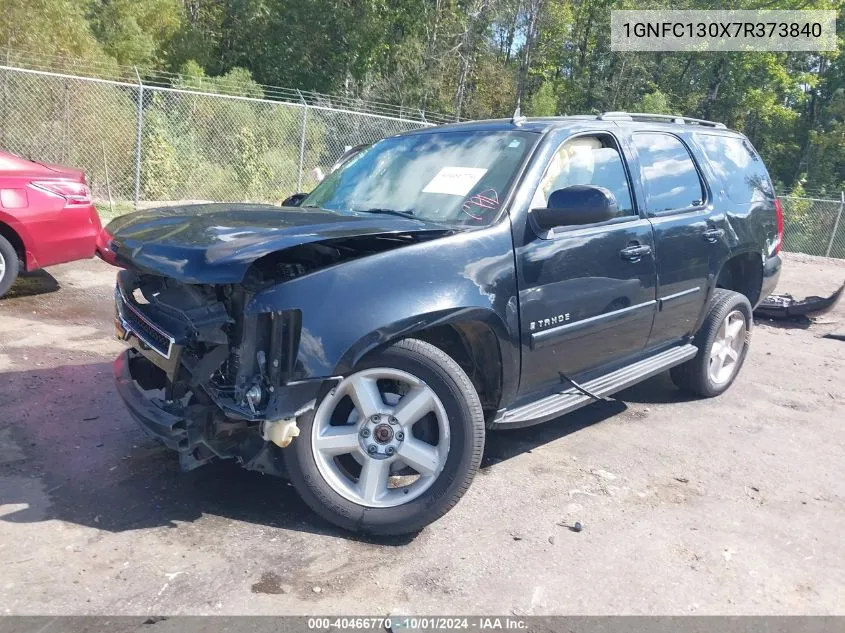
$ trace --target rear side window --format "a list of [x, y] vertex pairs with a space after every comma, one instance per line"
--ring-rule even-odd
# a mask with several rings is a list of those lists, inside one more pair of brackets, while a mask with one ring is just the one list
[[676, 136], [663, 133], [635, 133], [632, 138], [637, 151], [646, 190], [646, 207], [649, 212], [660, 212], [686, 209], [703, 204], [704, 195], [696, 167], [686, 147]]
[[732, 201], [743, 204], [774, 197], [774, 190], [762, 160], [746, 138], [706, 134], [696, 134], [696, 139], [713, 169], [723, 185], [726, 194]]

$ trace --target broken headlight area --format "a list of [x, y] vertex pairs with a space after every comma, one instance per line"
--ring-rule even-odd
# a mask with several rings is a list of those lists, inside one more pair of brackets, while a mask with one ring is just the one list
[[279, 472], [278, 458], [266, 440], [285, 445], [297, 431], [289, 423], [313, 401], [321, 381], [292, 381], [300, 324], [300, 312], [293, 310], [245, 316], [244, 309], [253, 293], [243, 285], [188, 285], [167, 278], [126, 270], [118, 273], [115, 322], [118, 337], [131, 347], [115, 363], [115, 375], [120, 393], [132, 414], [142, 427], [169, 447], [179, 451], [184, 468], [194, 468], [216, 457], [240, 459], [247, 467], [269, 472]]

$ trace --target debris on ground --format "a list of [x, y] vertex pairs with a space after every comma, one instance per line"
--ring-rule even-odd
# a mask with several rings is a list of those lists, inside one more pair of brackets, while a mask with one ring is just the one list
[[777, 320], [784, 320], [799, 319], [815, 314], [822, 314], [833, 308], [841, 297], [845, 288], [844, 282], [833, 294], [827, 297], [823, 297], [812, 295], [802, 299], [796, 299], [790, 294], [774, 294], [765, 298], [754, 311], [755, 316]]

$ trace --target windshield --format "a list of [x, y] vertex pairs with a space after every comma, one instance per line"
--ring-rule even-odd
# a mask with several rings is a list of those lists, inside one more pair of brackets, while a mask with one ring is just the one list
[[529, 149], [535, 144], [538, 134], [522, 131], [444, 131], [385, 139], [355, 156], [329, 176], [303, 201], [301, 206], [314, 206], [342, 212], [364, 212], [405, 214], [421, 220], [449, 224], [485, 225], [495, 218]]

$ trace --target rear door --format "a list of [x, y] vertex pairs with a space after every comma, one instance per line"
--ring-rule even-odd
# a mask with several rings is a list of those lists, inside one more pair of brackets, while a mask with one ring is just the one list
[[732, 230], [730, 246], [733, 250], [762, 252], [766, 257], [774, 254], [780, 245], [774, 188], [762, 159], [747, 138], [736, 133], [716, 130], [705, 130], [694, 134], [693, 138], [703, 159], [703, 166], [708, 166], [713, 173], [710, 178], [714, 184], [715, 194], [720, 205], [726, 209]]
[[637, 165], [638, 184], [647, 215], [654, 229], [655, 261], [657, 277], [657, 295], [658, 309], [648, 344], [650, 348], [663, 346], [694, 332], [704, 308], [712, 282], [729, 253], [725, 213], [714, 205], [713, 194], [691, 152], [686, 139], [680, 134], [658, 129], [633, 131], [628, 138], [631, 162]]
[[527, 225], [523, 236], [516, 237], [521, 324], [523, 335], [523, 366], [520, 395], [533, 394], [560, 385], [561, 373], [571, 376], [610, 364], [640, 352], [648, 339], [656, 306], [652, 232], [650, 223], [639, 215], [634, 204], [630, 178], [622, 157], [617, 137], [607, 132], [592, 132], [565, 139], [558, 143], [530, 206], [543, 207], [552, 191], [572, 185], [597, 185], [609, 189], [617, 199], [618, 211], [616, 218], [592, 225], [559, 227], [541, 236]]

